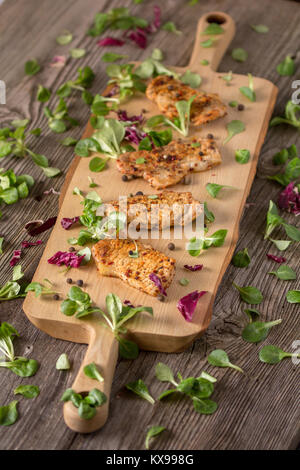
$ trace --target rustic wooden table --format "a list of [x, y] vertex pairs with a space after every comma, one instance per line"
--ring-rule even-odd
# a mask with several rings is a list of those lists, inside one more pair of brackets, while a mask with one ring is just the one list
[[[32, 356], [40, 362], [40, 369], [33, 379], [23, 379], [22, 383], [34, 383], [41, 387], [41, 395], [33, 401], [21, 399], [19, 406], [20, 418], [14, 426], [0, 428], [0, 449], [142, 449], [147, 426], [161, 424], [169, 428], [152, 446], [158, 449], [295, 449], [299, 440], [299, 370], [289, 359], [275, 366], [259, 363], [257, 352], [262, 347], [245, 343], [241, 338], [241, 331], [246, 321], [239, 298], [231, 282], [259, 287], [266, 297], [261, 307], [264, 319], [283, 318], [282, 326], [273, 329], [265, 343], [276, 344], [288, 350], [299, 333], [299, 306], [286, 303], [285, 294], [290, 285], [265, 274], [274, 267], [266, 257], [271, 245], [262, 238], [269, 198], [277, 201], [279, 186], [265, 178], [273, 171], [272, 157], [275, 152], [292, 144], [300, 145], [300, 134], [292, 128], [278, 127], [269, 131], [261, 156], [257, 173], [241, 223], [238, 249], [248, 247], [252, 260], [250, 268], [241, 270], [230, 265], [224, 277], [215, 302], [213, 319], [207, 333], [184, 353], [168, 355], [142, 351], [137, 360], [130, 362], [122, 360], [118, 364], [112, 390], [110, 417], [103, 429], [91, 435], [80, 435], [68, 430], [63, 420], [60, 396], [72, 382], [85, 352], [85, 346], [53, 339], [31, 325], [22, 311], [22, 299], [0, 303], [0, 321], [8, 321], [17, 328], [22, 337], [15, 342], [18, 355], [23, 355], [30, 347]], [[30, 137], [30, 144], [37, 153], [45, 153], [52, 164], [66, 171], [73, 158], [73, 149], [61, 146], [62, 137], [49, 131], [43, 112], [43, 105], [34, 99], [38, 82], [55, 89], [75, 74], [79, 65], [91, 65], [97, 75], [92, 91], [100, 92], [106, 84], [105, 67], [100, 58], [103, 52], [96, 44], [96, 40], [85, 34], [96, 12], [123, 5], [146, 18], [152, 18], [153, 0], [134, 6], [132, 1], [56, 0], [9, 0], [0, 6], [0, 49], [1, 77], [7, 85], [7, 106], [0, 106], [0, 126], [14, 119], [31, 118], [31, 128], [42, 127], [42, 138]], [[275, 66], [288, 54], [299, 52], [300, 34], [300, 4], [279, 0], [263, 0], [250, 3], [240, 0], [211, 0], [192, 7], [186, 1], [168, 0], [161, 3], [164, 22], [173, 20], [184, 35], [180, 37], [164, 31], [154, 34], [146, 51], [130, 45], [121, 49], [133, 60], [145, 59], [154, 47], [162, 48], [169, 64], [185, 65], [189, 58], [198, 18], [207, 11], [221, 10], [230, 14], [237, 23], [237, 32], [232, 47], [244, 47], [250, 56], [245, 63], [235, 63], [227, 52], [218, 70], [225, 72], [250, 73], [272, 80], [280, 89], [275, 114], [281, 113], [292, 92], [291, 83], [296, 77], [279, 77]], [[163, 387], [154, 377], [155, 364], [160, 361], [165, 362], [175, 371], [180, 371], [186, 376], [196, 374], [204, 368], [219, 377], [214, 397], [219, 404], [219, 410], [212, 416], [198, 415], [184, 399], [153, 406], [124, 390], [124, 384], [141, 377], [147, 382], [153, 395], [157, 396]], [[10, 258], [13, 250], [18, 248], [24, 236], [23, 228], [26, 221], [53, 216], [57, 214], [58, 196], [50, 195], [37, 202], [34, 197], [53, 186], [58, 192], [64, 180], [63, 175], [53, 180], [48, 179], [28, 160], [6, 159], [0, 165], [14, 168], [17, 173], [29, 173], [38, 181], [31, 196], [15, 206], [5, 207], [0, 231], [5, 237], [5, 251], [0, 260], [0, 285], [11, 278]], [[64, 68], [48, 68], [53, 55], [67, 53], [69, 47], [56, 45], [55, 38], [64, 28], [74, 33], [73, 47], [85, 47], [89, 53], [79, 61], [69, 59]], [[225, 349], [234, 363], [246, 370], [250, 378], [229, 370], [208, 367], [205, 358], [208, 352], [217, 347]], [[0, 405], [8, 404], [13, 398], [13, 390], [22, 380], [7, 370], [1, 369]], [[22, 258], [22, 265], [28, 280], [32, 277], [44, 245], [29, 249]], [[68, 133], [78, 139], [89, 117], [88, 107], [71, 98], [72, 114], [80, 120], [81, 126]], [[43, 71], [32, 78], [24, 76], [24, 62], [34, 56], [43, 64]], [[71, 372], [59, 372], [54, 368], [57, 357], [64, 352], [68, 354], [73, 364]], [[299, 272], [299, 247], [294, 242], [286, 253], [289, 265]], [[270, 28], [269, 34], [254, 34], [248, 24], [266, 23]], [[289, 216], [289, 221], [295, 224], [295, 217]], [[48, 233], [41, 236], [46, 243]], [[295, 281], [291, 288], [300, 288]]]

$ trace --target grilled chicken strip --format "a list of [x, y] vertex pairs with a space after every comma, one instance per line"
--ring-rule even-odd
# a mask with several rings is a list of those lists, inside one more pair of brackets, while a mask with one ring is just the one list
[[[99, 274], [103, 276], [115, 277], [119, 278], [131, 286], [153, 296], [157, 296], [160, 292], [157, 286], [149, 277], [153, 273], [160, 279], [163, 289], [167, 289], [171, 283], [175, 273], [175, 260], [154, 249], [150, 245], [145, 245], [138, 241], [127, 240], [111, 239], [109, 240], [101, 240], [92, 247], [92, 252]], [[136, 258], [129, 257], [129, 253], [137, 249], [139, 256]]]
[[[189, 172], [193, 171], [197, 172], [206, 170], [221, 163], [221, 156], [213, 139], [205, 138], [194, 139], [190, 140], [179, 139], [175, 141], [171, 141], [168, 145], [156, 148], [150, 151], [144, 150], [128, 152], [120, 155], [116, 162], [118, 170], [124, 174], [136, 177], [142, 177], [149, 182], [151, 186], [157, 189], [162, 189], [176, 184], [182, 180]], [[136, 163], [137, 159], [138, 159], [144, 163]]]
[[131, 197], [127, 197], [127, 206], [117, 201], [112, 201], [105, 204], [106, 210], [105, 214], [108, 215], [112, 212], [117, 211], [125, 212], [127, 215], [127, 222], [128, 224], [134, 220], [138, 220], [140, 225], [147, 230], [151, 227], [158, 227], [162, 229], [176, 225], [182, 225], [190, 222], [200, 215], [202, 209], [199, 201], [195, 200], [190, 192], [184, 192], [164, 191], [155, 195], [136, 195]]
[[164, 75], [160, 75], [153, 79], [146, 88], [146, 95], [150, 100], [155, 102], [164, 115], [172, 119], [178, 116], [178, 113], [175, 105], [177, 101], [190, 99], [192, 96], [196, 96], [191, 106], [191, 122], [198, 126], [214, 120], [223, 116], [226, 115], [226, 107], [222, 102], [217, 94], [207, 93], [195, 90], [189, 86], [184, 84], [170, 76]]

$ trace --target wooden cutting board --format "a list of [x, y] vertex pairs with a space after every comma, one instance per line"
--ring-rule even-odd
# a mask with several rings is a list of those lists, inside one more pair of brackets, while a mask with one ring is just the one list
[[[201, 90], [218, 93], [225, 103], [235, 100], [245, 105], [243, 112], [229, 107], [227, 116], [200, 128], [191, 127], [190, 135], [205, 136], [212, 132], [221, 151], [223, 161], [221, 165], [206, 172], [192, 174], [192, 182], [190, 186], [178, 185], [172, 189], [179, 191], [191, 191], [194, 197], [201, 201], [207, 201], [209, 209], [215, 214], [215, 220], [210, 229], [211, 233], [220, 229], [228, 229], [226, 241], [223, 247], [209, 249], [198, 258], [192, 258], [185, 249], [186, 240], [175, 240], [176, 249], [169, 254], [176, 259], [176, 276], [168, 290], [167, 300], [163, 303], [152, 297], [129, 287], [118, 279], [99, 277], [92, 262], [78, 270], [73, 269], [67, 275], [61, 274], [61, 268], [48, 264], [47, 260], [58, 250], [66, 251], [70, 247], [66, 239], [78, 235], [79, 229], [76, 225], [67, 231], [62, 228], [60, 222], [63, 217], [71, 217], [82, 214], [82, 207], [79, 197], [72, 194], [75, 185], [85, 192], [90, 191], [88, 176], [92, 176], [95, 182], [100, 186], [96, 189], [104, 202], [141, 190], [146, 194], [153, 194], [153, 189], [142, 179], [123, 182], [113, 160], [109, 161], [108, 169], [100, 173], [91, 173], [88, 168], [89, 158], [75, 158], [70, 168], [61, 194], [58, 218], [33, 279], [40, 282], [47, 278], [54, 282], [56, 288], [64, 299], [70, 287], [65, 278], [84, 279], [84, 288], [98, 307], [105, 309], [105, 296], [110, 292], [116, 293], [122, 300], [129, 299], [133, 305], [153, 306], [154, 318], [144, 313], [128, 323], [128, 337], [139, 344], [141, 349], [165, 352], [178, 352], [187, 347], [206, 330], [211, 320], [213, 303], [220, 282], [231, 259], [238, 237], [239, 220], [255, 174], [260, 149], [263, 143], [278, 90], [270, 81], [254, 77], [254, 83], [257, 99], [255, 103], [250, 102], [239, 91], [239, 87], [248, 85], [248, 76], [234, 74], [229, 87], [216, 70], [235, 33], [235, 24], [231, 17], [222, 12], [210, 12], [199, 19], [195, 43], [189, 66], [174, 69], [181, 73], [187, 70], [199, 73], [202, 78]], [[109, 397], [118, 354], [118, 344], [110, 330], [104, 326], [97, 316], [81, 320], [63, 315], [60, 311], [60, 302], [45, 297], [36, 299], [33, 293], [28, 293], [24, 303], [24, 311], [33, 324], [53, 337], [90, 345], [72, 387], [76, 392], [87, 392], [97, 386]], [[93, 432], [103, 426], [108, 416], [109, 399], [107, 404], [98, 409], [94, 418], [90, 420], [81, 420], [76, 409], [71, 403], [64, 404], [64, 417], [68, 426], [76, 432]], [[185, 321], [176, 307], [179, 298], [197, 289], [208, 291], [200, 300], [191, 323]], [[131, 115], [140, 113], [141, 109], [147, 109], [147, 117], [159, 113], [158, 107], [141, 95], [131, 99], [121, 107]], [[216, 37], [213, 47], [203, 48], [200, 43], [210, 37], [202, 33], [210, 22], [221, 23], [225, 33]], [[226, 124], [234, 119], [242, 120], [246, 126], [246, 131], [234, 137], [226, 145], [222, 144], [227, 135]], [[82, 367], [94, 361], [100, 369], [105, 379], [101, 384], [85, 376]], [[213, 200], [204, 189], [207, 182], [229, 185], [235, 188], [222, 191], [221, 197]], [[235, 149], [250, 149], [251, 161], [243, 165], [236, 162], [234, 156]], [[150, 240], [152, 246], [167, 254], [168, 240]], [[200, 272], [190, 272], [183, 269], [184, 264], [195, 264], [202, 263], [204, 267]], [[183, 276], [189, 280], [189, 285], [184, 287], [178, 283]], [[91, 136], [93, 130], [89, 124], [83, 137]], [[201, 65], [202, 58], [210, 61], [208, 66]]]

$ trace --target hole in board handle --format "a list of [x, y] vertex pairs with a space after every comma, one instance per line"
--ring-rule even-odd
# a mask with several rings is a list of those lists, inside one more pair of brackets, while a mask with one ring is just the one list
[[206, 20], [208, 23], [225, 24], [227, 20], [226, 20], [225, 16], [224, 18], [221, 14], [212, 14], [207, 16]]

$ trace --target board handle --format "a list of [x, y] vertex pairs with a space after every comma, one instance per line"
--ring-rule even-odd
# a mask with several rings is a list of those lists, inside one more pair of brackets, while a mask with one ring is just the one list
[[[70, 402], [64, 403], [64, 418], [65, 422], [70, 429], [76, 432], [83, 433], [90, 433], [99, 429], [104, 425], [108, 417], [109, 405], [111, 386], [118, 357], [119, 343], [115, 338], [111, 330], [100, 324], [92, 327], [89, 345], [83, 363], [71, 388], [76, 392], [85, 395], [94, 388], [101, 390], [107, 396], [107, 402], [101, 406], [96, 408], [96, 413], [94, 417], [87, 420], [80, 417], [78, 413], [78, 409]], [[103, 382], [89, 378], [85, 374], [83, 370], [86, 365], [94, 362], [104, 378]]]
[[[208, 66], [214, 71], [216, 71], [220, 62], [233, 38], [235, 34], [235, 23], [231, 16], [221, 11], [214, 11], [206, 14], [201, 17], [198, 23], [196, 37], [193, 50], [188, 67], [192, 68], [193, 70], [201, 68], [201, 60], [206, 60], [209, 62]], [[212, 23], [216, 23], [221, 26], [224, 31], [222, 34], [212, 35], [203, 34], [206, 28]], [[211, 47], [203, 47], [202, 42], [210, 39], [214, 41]]]

